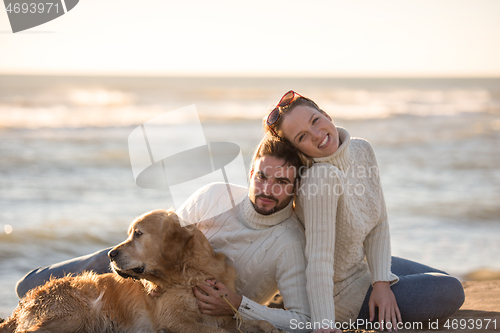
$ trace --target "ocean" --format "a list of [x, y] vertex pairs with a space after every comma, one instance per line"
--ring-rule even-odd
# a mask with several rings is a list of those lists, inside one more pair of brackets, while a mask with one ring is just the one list
[[176, 148], [197, 145], [200, 135], [208, 142], [228, 142], [238, 145], [247, 172], [253, 150], [262, 136], [261, 119], [286, 91], [292, 89], [313, 99], [332, 116], [336, 125], [346, 128], [352, 136], [365, 138], [371, 142], [377, 157], [389, 217], [393, 255], [417, 261], [446, 271], [461, 278], [467, 273], [483, 268], [500, 270], [500, 117], [500, 78], [479, 79], [301, 78], [191, 78], [0, 76], [0, 318], [8, 317], [18, 302], [14, 289], [16, 281], [32, 269], [96, 251], [119, 243], [125, 239], [128, 225], [135, 217], [153, 209], [175, 207], [172, 193], [167, 190], [141, 188], [136, 184], [129, 154], [129, 136], [143, 124], [176, 109], [196, 105], [197, 116], [171, 117], [166, 146]]

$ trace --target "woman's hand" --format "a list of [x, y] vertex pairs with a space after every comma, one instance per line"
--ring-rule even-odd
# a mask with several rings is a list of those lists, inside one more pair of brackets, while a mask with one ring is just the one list
[[333, 328], [326, 328], [328, 329], [323, 328], [321, 329], [319, 329], [313, 332], [314, 333], [342, 333], [342, 330]]
[[[395, 296], [390, 288], [390, 283], [385, 281], [374, 282], [372, 292], [369, 301], [369, 307], [370, 321], [373, 321], [375, 318], [375, 308], [378, 307], [379, 311], [379, 317], [378, 319], [382, 327], [387, 327], [387, 323], [391, 323], [392, 325], [390, 330], [388, 327], [388, 331], [392, 331], [392, 328], [397, 331], [397, 323], [402, 322], [400, 313]], [[382, 326], [382, 321], [384, 322], [384, 326]]]
[[203, 314], [214, 315], [232, 315], [235, 313], [228, 303], [221, 297], [223, 296], [238, 310], [242, 300], [242, 296], [239, 296], [218, 280], [212, 279], [210, 280], [206, 280], [206, 284], [200, 284], [194, 287], [193, 286], [193, 291], [198, 300], [198, 304], [200, 309]]

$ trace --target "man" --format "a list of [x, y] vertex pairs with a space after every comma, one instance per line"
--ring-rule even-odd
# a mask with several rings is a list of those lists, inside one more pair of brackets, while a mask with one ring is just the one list
[[[305, 239], [299, 222], [292, 209], [293, 196], [298, 184], [299, 172], [302, 165], [293, 148], [271, 137], [265, 137], [254, 154], [249, 189], [223, 183], [216, 183], [208, 185], [196, 192], [177, 212], [180, 218], [190, 223], [196, 223], [198, 227], [206, 236], [216, 252], [221, 251], [228, 257], [238, 274], [235, 294], [218, 281], [207, 281], [207, 285], [200, 285], [194, 288], [195, 295], [199, 300], [200, 310], [208, 315], [234, 314], [231, 308], [219, 295], [224, 293], [245, 320], [266, 320], [280, 329], [291, 331], [291, 323], [305, 323], [309, 321], [309, 308], [306, 291], [304, 247]], [[109, 261], [106, 249], [97, 253], [30, 272], [17, 284], [17, 293], [21, 297], [30, 289], [45, 282], [52, 275], [58, 277], [68, 273], [78, 273], [84, 270], [91, 270], [101, 273], [109, 272]], [[280, 290], [286, 310], [270, 308], [264, 305]]]

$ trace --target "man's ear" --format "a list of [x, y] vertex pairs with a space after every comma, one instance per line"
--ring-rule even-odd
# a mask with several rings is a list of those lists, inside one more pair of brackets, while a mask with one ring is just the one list
[[299, 187], [300, 187], [300, 179], [298, 178], [296, 178], [294, 182], [294, 194], [293, 194], [295, 198], [297, 196]]

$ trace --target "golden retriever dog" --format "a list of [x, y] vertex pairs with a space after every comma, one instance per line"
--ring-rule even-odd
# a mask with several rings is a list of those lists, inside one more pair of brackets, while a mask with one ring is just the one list
[[42, 286], [31, 290], [21, 301], [10, 318], [0, 325], [0, 332], [118, 332], [219, 333], [231, 331], [250, 332], [282, 332], [267, 322], [263, 321], [252, 321], [244, 322], [240, 330], [236, 328], [235, 321], [231, 316], [211, 316], [202, 314], [192, 290], [193, 286], [202, 283], [207, 279], [216, 278], [233, 290], [235, 286], [236, 273], [234, 268], [229, 265], [224, 254], [215, 252], [202, 232], [193, 225], [182, 227], [177, 216], [173, 211], [155, 210], [139, 217], [131, 225], [128, 231], [128, 238], [109, 252], [112, 268], [117, 274], [111, 273], [100, 275], [87, 272], [77, 276], [69, 276], [59, 279], [53, 279]]

